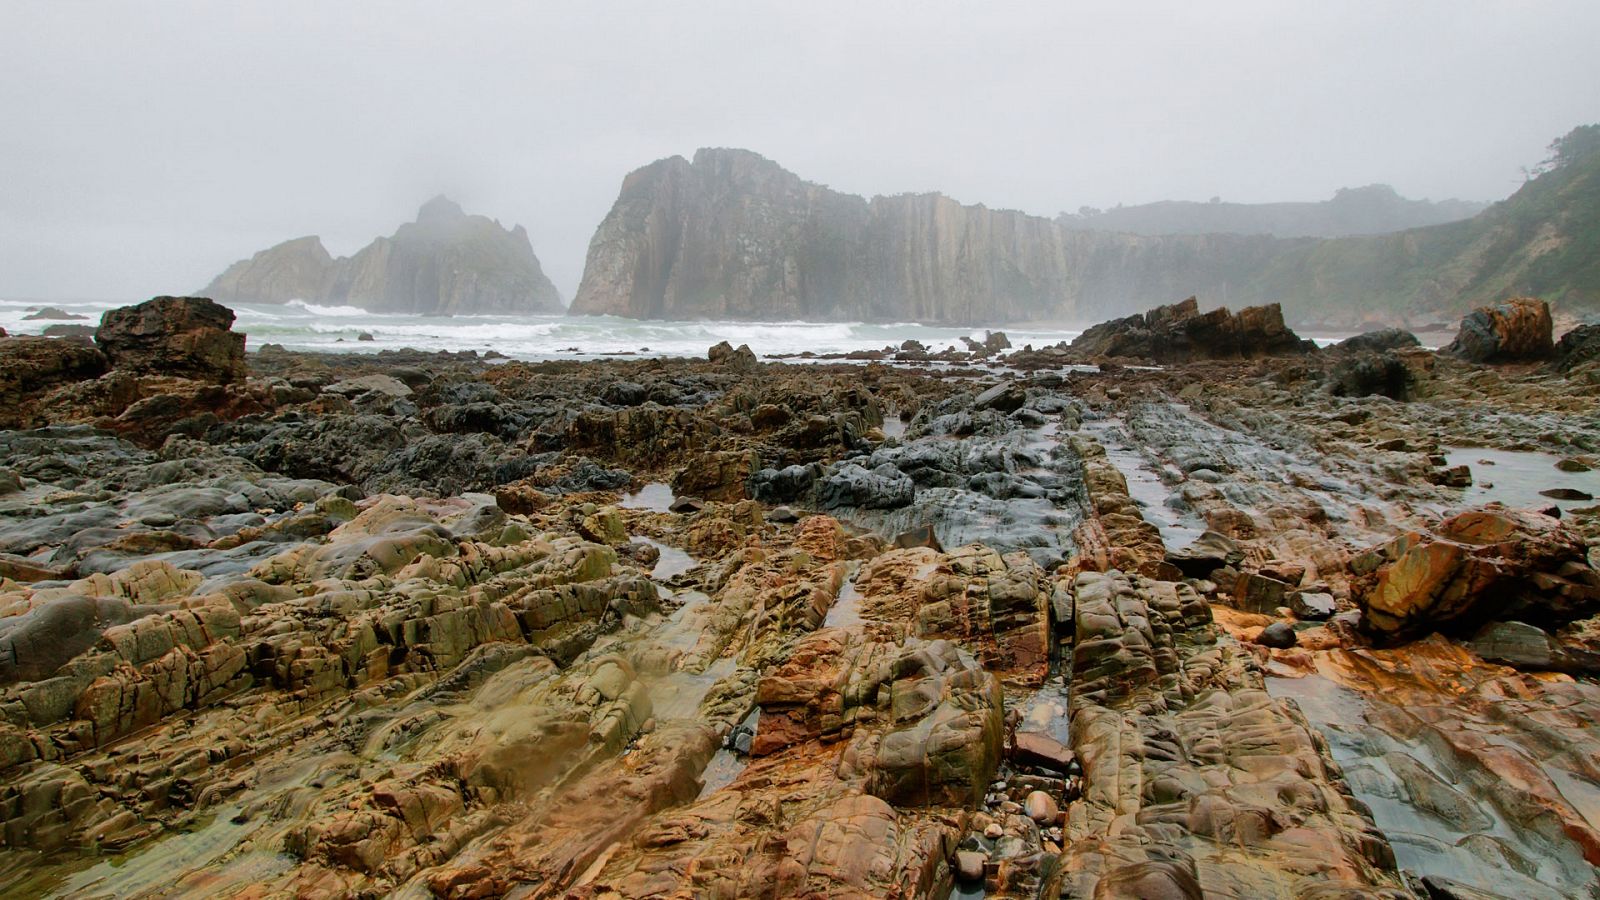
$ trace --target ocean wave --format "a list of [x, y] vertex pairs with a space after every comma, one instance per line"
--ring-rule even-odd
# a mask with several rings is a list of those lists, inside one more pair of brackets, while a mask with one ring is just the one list
[[344, 317], [369, 315], [368, 311], [358, 307], [350, 306], [323, 306], [312, 304], [300, 299], [294, 299], [287, 302], [284, 306], [302, 309], [314, 315], [323, 316], [340, 316]]

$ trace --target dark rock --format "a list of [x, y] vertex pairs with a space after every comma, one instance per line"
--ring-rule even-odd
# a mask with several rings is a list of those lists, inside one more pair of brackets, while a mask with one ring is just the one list
[[846, 463], [830, 474], [819, 480], [816, 487], [818, 504], [825, 509], [852, 507], [870, 509], [891, 509], [908, 505], [913, 499], [915, 487], [911, 478], [887, 462], [870, 471], [857, 463]]
[[684, 515], [700, 512], [704, 507], [704, 502], [697, 498], [680, 496], [675, 498], [668, 508], [670, 512], [677, 514]]
[[1339, 352], [1370, 352], [1377, 353], [1419, 347], [1421, 343], [1416, 336], [1408, 331], [1391, 327], [1363, 333], [1348, 338], [1335, 345], [1332, 349]]
[[95, 340], [114, 368], [145, 374], [172, 375], [226, 384], [246, 377], [245, 335], [231, 332], [234, 312], [206, 298], [162, 296], [137, 305], [110, 310], [103, 315]]
[[358, 333], [357, 340], [360, 342], [371, 342], [375, 341], [375, 337], [369, 332], [363, 331]]
[[23, 316], [24, 321], [47, 320], [60, 320], [64, 321], [77, 320], [86, 320], [86, 316], [67, 312], [58, 308], [47, 306]]
[[1600, 324], [1587, 324], [1579, 326], [1564, 334], [1555, 347], [1556, 367], [1562, 371], [1569, 372], [1581, 366], [1600, 360]]
[[1328, 390], [1335, 397], [1358, 397], [1378, 395], [1404, 401], [1410, 398], [1414, 376], [1403, 360], [1391, 353], [1363, 354], [1341, 362], [1332, 369], [1328, 377]]
[[1524, 361], [1549, 359], [1556, 354], [1552, 336], [1552, 321], [1548, 305], [1545, 301], [1533, 298], [1519, 297], [1495, 306], [1478, 308], [1462, 319], [1456, 339], [1440, 352], [1466, 360], [1483, 363]]
[[1275, 649], [1287, 649], [1297, 645], [1297, 636], [1292, 626], [1284, 622], [1276, 622], [1263, 629], [1255, 639], [1255, 643]]
[[602, 393], [602, 399], [605, 403], [615, 406], [629, 407], [641, 405], [648, 399], [648, 391], [644, 386], [633, 382], [619, 381], [608, 385]]
[[992, 387], [978, 394], [973, 400], [973, 408], [979, 410], [994, 409], [1004, 412], [1012, 412], [1021, 408], [1026, 401], [1025, 389], [1018, 382], [1006, 381]]
[[95, 327], [78, 324], [53, 324], [46, 327], [40, 334], [45, 337], [64, 338], [79, 340], [92, 340], [96, 331]]
[[1588, 501], [1594, 499], [1593, 495], [1581, 490], [1562, 487], [1541, 490], [1538, 494], [1552, 499], [1570, 501]]
[[763, 469], [751, 474], [747, 489], [748, 497], [767, 503], [785, 503], [797, 501], [809, 495], [821, 473], [820, 467], [816, 465], [800, 465], [796, 464], [780, 469]]
[[1429, 474], [1430, 482], [1439, 486], [1452, 487], [1469, 487], [1473, 482], [1469, 466], [1463, 464], [1451, 467], [1438, 469]]
[[1222, 359], [1305, 354], [1317, 351], [1314, 342], [1301, 339], [1285, 325], [1279, 304], [1241, 309], [1237, 315], [1223, 307], [1200, 314], [1196, 298], [1191, 297], [1181, 303], [1156, 308], [1148, 312], [1095, 325], [1072, 342], [1070, 349], [1076, 358], [1089, 360], [1105, 357], [1143, 358], [1165, 363], [1199, 359]]
[[37, 337], [17, 336], [0, 343], [0, 427], [30, 427], [43, 422], [34, 406], [39, 394], [53, 387], [97, 377], [106, 371], [106, 359], [99, 350], [73, 342]]

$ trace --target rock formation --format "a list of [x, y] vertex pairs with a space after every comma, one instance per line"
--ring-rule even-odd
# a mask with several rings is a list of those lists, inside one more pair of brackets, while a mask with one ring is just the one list
[[244, 354], [245, 335], [231, 331], [235, 313], [206, 297], [161, 297], [133, 306], [110, 310], [104, 314], [94, 339], [113, 367], [137, 374], [174, 376], [224, 383], [242, 379], [246, 373]]
[[403, 225], [392, 237], [379, 238], [351, 257], [334, 259], [315, 236], [292, 239], [232, 265], [201, 292], [224, 303], [283, 303], [296, 299], [318, 304], [355, 305], [372, 311], [445, 315], [483, 313], [561, 313], [564, 308], [555, 287], [544, 274], [521, 225], [508, 231], [489, 218], [465, 215], [461, 207], [441, 195], [423, 205], [415, 222]]
[[1555, 354], [1552, 336], [1552, 321], [1548, 304], [1536, 298], [1518, 297], [1494, 306], [1477, 309], [1463, 319], [1456, 338], [1441, 351], [1474, 362], [1506, 362], [1546, 360]]
[[1044, 218], [962, 204], [937, 194], [860, 198], [805, 181], [759, 155], [743, 150], [701, 149], [690, 162], [679, 156], [661, 160], [626, 176], [618, 200], [591, 240], [585, 274], [571, 312], [647, 318], [822, 319], [970, 324], [1049, 320], [1085, 320], [1124, 310], [1126, 304], [1198, 292], [1215, 296], [1238, 269], [1259, 266], [1276, 246], [1270, 238], [1212, 235], [1168, 239], [1069, 231]]
[[1181, 303], [1159, 307], [1145, 313], [1096, 325], [1071, 342], [1069, 351], [1084, 360], [1125, 357], [1167, 362], [1207, 359], [1228, 359], [1303, 354], [1316, 351], [1315, 343], [1301, 339], [1285, 325], [1278, 304], [1243, 309], [1236, 314], [1223, 307], [1200, 314], [1196, 298], [1191, 297]]
[[710, 149], [658, 161], [628, 174], [614, 206], [591, 239], [584, 277], [571, 311], [649, 319], [698, 318], [899, 321], [969, 325], [1035, 321], [1089, 323], [1194, 294], [1207, 305], [1249, 306], [1280, 303], [1290, 321], [1342, 328], [1378, 324], [1415, 327], [1517, 294], [1541, 296], [1573, 315], [1600, 311], [1600, 284], [1592, 260], [1600, 179], [1599, 126], [1584, 126], [1556, 144], [1570, 149], [1512, 196], [1471, 218], [1388, 233], [1322, 238], [1229, 233], [1127, 234], [958, 202], [937, 194], [878, 196], [869, 200], [810, 183], [748, 150]]
[[[1600, 697], [1600, 509], [1580, 499], [1600, 469], [1600, 419], [1585, 367], [1485, 366], [1385, 339], [1351, 352], [1174, 360], [1162, 366], [1072, 366], [1039, 354], [946, 367], [769, 363], [724, 345], [704, 359], [515, 362], [462, 353], [310, 354], [263, 347], [229, 383], [194, 362], [195, 335], [230, 335], [214, 304], [179, 297], [108, 315], [105, 350], [69, 339], [0, 341], [0, 895], [10, 896], [715, 897], [1364, 897], [1579, 897], [1599, 895]], [[1411, 373], [1406, 399], [1336, 391], [1348, 363], [1390, 353]], [[1519, 479], [1545, 489], [1532, 510], [1478, 501], [1516, 495]], [[1263, 311], [1213, 320], [1279, 336]]]

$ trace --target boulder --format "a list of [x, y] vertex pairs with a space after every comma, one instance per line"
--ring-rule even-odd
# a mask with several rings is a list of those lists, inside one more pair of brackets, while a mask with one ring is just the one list
[[1206, 531], [1187, 547], [1167, 553], [1166, 560], [1177, 568], [1185, 577], [1206, 578], [1222, 566], [1236, 566], [1244, 560], [1244, 554], [1239, 545], [1226, 535], [1213, 531]]
[[94, 339], [113, 367], [138, 374], [171, 375], [221, 383], [242, 380], [247, 374], [244, 354], [245, 336], [231, 331], [235, 313], [207, 298], [161, 296], [137, 305], [110, 310], [104, 314]]
[[1351, 566], [1363, 577], [1354, 582], [1355, 598], [1362, 611], [1361, 628], [1379, 640], [1399, 641], [1431, 632], [1468, 633], [1489, 621], [1519, 620], [1552, 627], [1600, 612], [1600, 574], [1588, 564], [1584, 536], [1556, 519], [1533, 511], [1491, 506], [1458, 514], [1440, 523], [1431, 533], [1410, 532], [1356, 557]]
[[1292, 626], [1284, 622], [1275, 622], [1264, 628], [1255, 639], [1255, 643], [1274, 649], [1287, 649], [1293, 647], [1297, 644], [1297, 636]]
[[1463, 318], [1456, 338], [1440, 352], [1473, 362], [1486, 363], [1543, 360], [1553, 357], [1556, 349], [1552, 339], [1552, 321], [1548, 305], [1545, 301], [1532, 298], [1520, 297], [1492, 307], [1480, 307]]
[[1256, 573], [1242, 573], [1235, 583], [1233, 591], [1233, 605], [1240, 610], [1261, 614], [1273, 614], [1277, 608], [1285, 605], [1287, 594], [1291, 586], [1283, 581]]

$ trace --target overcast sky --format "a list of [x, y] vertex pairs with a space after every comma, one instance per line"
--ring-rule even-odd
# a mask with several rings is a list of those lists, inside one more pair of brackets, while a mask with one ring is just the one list
[[528, 227], [537, 255], [569, 301], [577, 286], [588, 241], [627, 172], [655, 159], [714, 145], [752, 148], [809, 179], [861, 195], [940, 190], [963, 201], [1040, 213], [1163, 199], [1322, 200], [1339, 187], [1387, 181], [1408, 197], [1498, 199], [1510, 193], [1553, 137], [1600, 117], [1600, 2], [1059, 3], [569, 3], [25, 2], [2, 0], [0, 29], [0, 296], [119, 299], [197, 290], [229, 263], [286, 238], [315, 232], [339, 256], [391, 231], [431, 195], [446, 192], [469, 210]]

